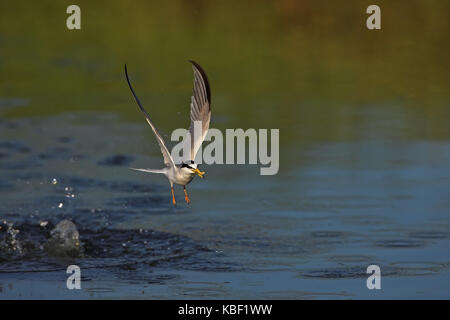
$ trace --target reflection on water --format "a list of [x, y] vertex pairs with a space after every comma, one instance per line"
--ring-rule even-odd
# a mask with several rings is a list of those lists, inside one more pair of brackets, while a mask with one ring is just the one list
[[[107, 10], [99, 3], [81, 0], [82, 31], [68, 31], [65, 26], [65, 5], [52, 1], [0, 3], [0, 272], [0, 298], [23, 297], [112, 298], [394, 298], [449, 297], [450, 181], [450, 101], [448, 1], [381, 1], [383, 30], [374, 32], [365, 29], [365, 4], [359, 1], [336, 2], [283, 0], [263, 3], [232, 0], [220, 3], [205, 1], [134, 2], [110, 1]], [[172, 130], [188, 126], [188, 109], [192, 87], [192, 71], [187, 59], [195, 59], [206, 69], [212, 86], [212, 128], [280, 128], [280, 170], [277, 176], [259, 176], [259, 166], [204, 166], [209, 177], [189, 184], [192, 204], [172, 206], [166, 178], [130, 171], [128, 167], [150, 167], [162, 165], [160, 152], [153, 135], [132, 100], [123, 75], [123, 64], [127, 63], [139, 96], [167, 141]], [[82, 253], [70, 259], [48, 249], [52, 228], [67, 218], [77, 226]], [[65, 267], [69, 262], [81, 265], [83, 290], [76, 292], [65, 290]], [[383, 279], [381, 292], [367, 291], [365, 268], [371, 264], [380, 264]]]
[[[36, 297], [38, 291], [28, 289], [27, 283], [39, 281], [49, 298], [58, 296], [64, 281], [66, 265], [76, 263], [83, 271], [84, 297], [184, 297], [211, 298], [218, 297], [303, 298], [370, 297], [365, 285], [367, 265], [381, 265], [384, 291], [377, 297], [446, 297], [444, 285], [448, 278], [450, 262], [447, 252], [449, 233], [448, 201], [445, 195], [450, 183], [450, 171], [447, 165], [450, 155], [448, 144], [419, 141], [406, 143], [361, 141], [311, 144], [305, 149], [283, 149], [281, 153], [302, 154], [302, 167], [289, 160], [276, 177], [259, 176], [257, 167], [209, 166], [207, 180], [195, 180], [190, 186], [193, 202], [190, 207], [181, 202], [177, 207], [172, 207], [167, 183], [163, 177], [142, 175], [127, 169], [129, 164], [160, 164], [157, 147], [146, 136], [147, 126], [121, 121], [112, 116], [99, 114], [74, 114], [62, 116], [0, 121], [3, 138], [0, 142], [0, 152], [4, 155], [0, 161], [3, 224], [0, 230], [0, 278], [4, 297]], [[83, 253], [70, 259], [48, 248], [54, 226], [63, 219], [73, 220], [78, 230]], [[415, 150], [428, 150], [426, 158]], [[145, 156], [146, 150], [155, 150], [151, 157]], [[77, 297], [75, 293], [64, 292], [67, 297]], [[333, 285], [320, 279], [339, 282]], [[19, 286], [8, 290], [7, 284]]]

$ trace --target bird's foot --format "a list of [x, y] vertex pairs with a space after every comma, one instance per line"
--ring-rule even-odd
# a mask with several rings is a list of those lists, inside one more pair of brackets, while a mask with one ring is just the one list
[[185, 200], [187, 204], [191, 204], [189, 203], [191, 202], [188, 196], [188, 194], [185, 186], [184, 188]]
[[175, 199], [173, 187], [171, 187], [172, 201], [174, 206], [175, 204], [176, 206], [176, 200]]

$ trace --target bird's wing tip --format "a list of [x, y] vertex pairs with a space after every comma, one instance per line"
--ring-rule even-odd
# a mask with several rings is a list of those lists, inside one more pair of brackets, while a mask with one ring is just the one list
[[198, 69], [201, 70], [202, 70], [202, 68], [196, 61], [189, 59], [188, 62], [189, 62]]
[[211, 104], [211, 92], [208, 78], [205, 71], [204, 70], [198, 63], [193, 60], [188, 60], [189, 62], [193, 64], [194, 68], [200, 73], [202, 78], [205, 83], [207, 98], [209, 105]]

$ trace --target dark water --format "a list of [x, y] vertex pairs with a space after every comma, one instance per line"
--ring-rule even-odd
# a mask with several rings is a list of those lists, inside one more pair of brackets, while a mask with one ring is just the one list
[[[108, 7], [101, 2], [78, 0], [82, 13], [82, 30], [68, 31], [65, 24], [67, 3], [45, 0], [39, 1], [0, 1], [0, 299], [21, 298], [284, 298], [296, 299], [401, 298], [450, 298], [450, 82], [449, 1], [381, 0], [382, 30], [367, 30], [365, 1], [240, 1], [108, 1]], [[163, 176], [130, 171], [128, 167], [158, 167], [163, 164], [157, 143], [130, 95], [122, 72], [125, 62], [138, 95], [168, 142], [172, 129], [189, 127], [188, 110], [193, 80], [188, 58], [199, 62], [210, 77], [212, 96], [212, 126], [223, 131], [228, 128], [280, 129], [280, 172], [274, 176], [259, 176], [259, 166], [201, 166], [208, 178], [194, 180], [188, 187], [192, 203], [185, 205], [182, 188], [176, 188], [177, 206], [171, 204], [169, 185]], [[79, 234], [69, 248], [61, 247], [52, 230], [63, 220], [73, 221]], [[70, 264], [81, 266], [82, 290], [66, 289], [66, 268]], [[381, 267], [381, 290], [366, 289], [366, 268], [373, 263]]]
[[[195, 180], [189, 186], [192, 202], [190, 207], [183, 203], [181, 189], [177, 190], [178, 206], [172, 206], [167, 182], [162, 177], [140, 174], [127, 169], [128, 165], [160, 164], [159, 154], [144, 123], [137, 124], [120, 121], [115, 115], [95, 114], [69, 114], [55, 117], [1, 121], [0, 162], [2, 206], [0, 237], [0, 285], [2, 298], [71, 298], [82, 297], [105, 298], [352, 298], [447, 298], [450, 281], [449, 228], [450, 145], [441, 142], [364, 140], [310, 145], [304, 149], [282, 148], [281, 156], [289, 154], [305, 162], [301, 169], [286, 161], [279, 175], [271, 177], [259, 176], [256, 166], [209, 166], [207, 180]], [[53, 227], [65, 218], [73, 221], [78, 228], [81, 250], [73, 255], [62, 255], [47, 247]], [[66, 269], [69, 264], [79, 265], [82, 271], [82, 290], [73, 292], [65, 289]], [[377, 292], [366, 289], [366, 267], [371, 264], [380, 265], [382, 272], [382, 290]], [[145, 149], [154, 150], [151, 157], [144, 156]]]

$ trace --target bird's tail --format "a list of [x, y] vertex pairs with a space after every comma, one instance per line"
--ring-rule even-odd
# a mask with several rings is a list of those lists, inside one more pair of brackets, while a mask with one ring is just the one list
[[149, 169], [133, 168], [129, 168], [133, 170], [140, 171], [150, 173], [157, 173], [166, 174], [167, 172], [167, 168], [159, 169]]

